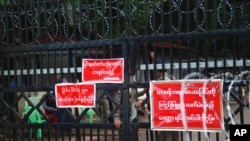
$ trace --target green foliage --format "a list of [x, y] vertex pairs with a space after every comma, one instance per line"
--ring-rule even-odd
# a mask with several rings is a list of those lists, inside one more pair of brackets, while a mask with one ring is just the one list
[[145, 30], [145, 26], [149, 20], [149, 15], [153, 13], [153, 8], [155, 5], [159, 5], [162, 0], [147, 1], [145, 0], [136, 0], [126, 1], [122, 0], [107, 2], [109, 1], [102, 1], [102, 2], [94, 0], [95, 1], [89, 0], [75, 0], [73, 1], [67, 1], [67, 5], [66, 7], [68, 12], [66, 14], [68, 15], [69, 21], [68, 21], [70, 26], [76, 26], [84, 28], [90, 31], [94, 30], [98, 30], [98, 32], [102, 33], [103, 38], [113, 38], [120, 37], [124, 34], [127, 34], [129, 32], [134, 32], [133, 35], [143, 34]]
[[0, 0], [0, 5], [5, 5], [9, 4], [9, 0]]

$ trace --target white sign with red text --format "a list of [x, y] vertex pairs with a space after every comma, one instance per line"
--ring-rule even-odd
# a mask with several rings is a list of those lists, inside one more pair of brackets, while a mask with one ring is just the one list
[[124, 59], [122, 58], [115, 58], [111, 59], [83, 59], [82, 62], [82, 82], [86, 82], [103, 83], [123, 83], [124, 79]]

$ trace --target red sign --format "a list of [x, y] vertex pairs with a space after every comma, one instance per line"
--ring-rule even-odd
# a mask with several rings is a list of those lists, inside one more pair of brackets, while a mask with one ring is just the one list
[[82, 62], [82, 81], [85, 82], [105, 83], [123, 83], [124, 79], [124, 59], [122, 58], [116, 58], [112, 59], [83, 59]]
[[222, 91], [223, 85], [222, 80], [218, 79], [209, 81], [203, 80], [176, 80], [158, 81], [154, 81], [150, 82], [151, 108], [151, 128], [154, 130], [184, 130], [182, 131], [191, 130], [223, 130], [223, 114], [222, 95]]
[[95, 92], [95, 84], [85, 83], [60, 83], [55, 85], [55, 95], [57, 107], [94, 107], [95, 105], [95, 97], [96, 99]]

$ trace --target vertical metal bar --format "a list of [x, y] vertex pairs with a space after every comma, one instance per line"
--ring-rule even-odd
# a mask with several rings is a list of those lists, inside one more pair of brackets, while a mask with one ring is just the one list
[[28, 16], [27, 18], [28, 14], [27, 10], [28, 12], [27, 7], [28, 7], [27, 4], [24, 4], [24, 12], [25, 10], [24, 17], [24, 23], [25, 37], [25, 43], [28, 43], [29, 41], [29, 37], [28, 24]]
[[[45, 29], [44, 33], [45, 32], [44, 37], [43, 41], [44, 39], [44, 44], [48, 43], [48, 37], [50, 33], [48, 31], [48, 24], [46, 24], [48, 19], [47, 18], [47, 14], [44, 14], [44, 15], [43, 19], [45, 28], [44, 31]], [[45, 11], [48, 11], [47, 6], [47, 2], [45, 1], [43, 1], [43, 6]], [[47, 74], [49, 74], [48, 71]]]
[[[181, 5], [182, 1], [180, 0], [178, 0], [178, 31], [181, 32], [182, 32], [181, 24], [182, 24]], [[181, 46], [181, 42], [179, 39], [178, 44], [176, 50], [178, 51], [178, 61], [180, 70], [181, 70], [182, 70], [182, 65], [181, 65], [183, 57], [182, 58], [181, 51], [182, 51]], [[178, 75], [180, 76], [181, 75], [181, 71], [178, 72], [180, 73]], [[173, 72], [172, 71], [170, 75], [173, 76]], [[177, 60], [173, 60], [176, 61], [177, 61]], [[180, 49], [179, 47], [180, 45]], [[174, 77], [176, 77], [175, 75]]]
[[247, 3], [248, 5], [250, 4], [246, 2], [250, 2], [247, 0], [243, 0], [242, 5], [242, 15], [243, 19], [241, 25], [242, 23], [242, 27], [247, 27], [247, 22], [249, 19], [247, 17], [248, 14], [249, 17], [249, 13], [247, 14], [246, 11], [247, 9], [249, 12], [249, 5], [247, 8]]
[[[135, 22], [131, 23], [135, 25], [136, 26], [134, 26], [136, 31], [139, 31], [139, 28], [141, 20], [140, 18], [136, 18]], [[138, 3], [139, 0], [136, 0], [135, 3], [135, 7], [136, 9], [140, 9], [139, 5], [139, 1]], [[137, 14], [140, 15], [139, 11], [140, 12], [142, 12], [138, 10], [138, 13], [134, 14], [134, 16], [137, 16]]]
[[[247, 49], [248, 49], [247, 44], [247, 40], [249, 39], [246, 38], [242, 38], [244, 39], [238, 39], [239, 48], [241, 48], [241, 52], [239, 53], [241, 53], [241, 57], [243, 60], [243, 68], [246, 69], [246, 67], [247, 63], [246, 65], [247, 53], [248, 52]], [[249, 88], [250, 90], [250, 87]]]
[[[168, 21], [169, 19], [169, 32], [171, 35], [172, 32], [172, 27], [173, 23], [172, 19], [173, 21], [172, 16], [172, 12], [170, 12], [169, 17]], [[172, 7], [172, 2], [174, 1], [169, 1], [169, 4], [168, 9], [171, 9]]]
[[173, 48], [173, 43], [171, 40], [170, 45], [170, 49], [169, 47], [170, 53], [170, 57], [169, 55], [170, 59], [170, 75], [172, 75], [174, 71], [173, 67], [175, 67], [173, 65], [174, 61]]
[[[129, 97], [128, 90], [127, 86], [124, 90], [123, 88], [122, 95], [122, 99], [123, 107], [124, 107], [122, 111], [123, 115], [123, 128], [122, 126], [123, 130], [122, 129], [121, 133], [123, 137], [119, 140], [124, 141], [126, 140], [125, 135], [130, 135], [129, 113]], [[128, 75], [127, 71], [128, 73], [128, 44], [123, 43], [122, 46], [122, 55], [124, 59], [124, 74], [125, 72], [124, 77], [125, 77], [124, 79], [124, 83], [127, 84], [129, 83]]]
[[[195, 71], [198, 72], [199, 72], [199, 62], [200, 58], [199, 53], [197, 53], [196, 58], [197, 62], [196, 60], [196, 66]], [[199, 41], [197, 38], [195, 41], [195, 50], [199, 50]], [[203, 52], [205, 50], [202, 49], [200, 49], [203, 54]]]
[[[149, 59], [149, 50], [152, 51], [153, 51], [152, 47], [152, 43], [147, 43], [147, 42], [143, 44], [143, 48], [145, 48], [145, 50], [141, 49], [143, 50], [142, 59], [142, 63], [146, 65], [146, 68], [144, 72], [145, 81], [148, 81], [153, 80], [153, 72], [151, 71], [149, 71], [149, 67], [148, 65], [152, 63], [155, 63], [150, 60]], [[142, 51], [138, 49], [138, 54], [139, 52], [140, 51]], [[151, 75], [150, 76], [150, 77], [147, 76]], [[152, 49], [149, 49], [150, 48]]]
[[152, 11], [153, 11], [152, 17], [153, 21], [152, 19], [153, 23], [151, 24], [153, 24], [152, 28], [153, 27], [152, 31], [153, 29], [152, 33], [155, 34], [157, 34], [156, 25], [156, 7], [155, 0], [153, 0], [153, 4], [152, 7], [153, 7]]
[[[6, 35], [5, 38], [6, 36], [6, 41], [5, 41], [7, 45], [8, 45], [10, 41], [9, 42], [10, 38], [10, 34], [9, 30], [10, 26], [9, 19], [9, 14], [7, 13], [4, 15], [6, 16], [5, 21], [6, 25], [5, 23], [6, 29], [6, 33], [5, 31]], [[8, 11], [7, 10], [8, 7], [5, 7], [4, 10], [4, 11]], [[11, 8], [13, 7], [11, 6], [10, 6]]]
[[[186, 0], [186, 4], [185, 2], [187, 11], [186, 16], [186, 20], [187, 18], [186, 23], [186, 31], [187, 33], [190, 32], [190, 11], [189, 13], [190, 9], [190, 0]], [[187, 69], [186, 70], [188, 74], [190, 71], [190, 60], [191, 60], [193, 56], [192, 56], [194, 52], [190, 53], [189, 53], [187, 57], [187, 63], [188, 61], [187, 65]], [[191, 45], [190, 40], [185, 41], [187, 42], [186, 45], [187, 49], [190, 49], [191, 51], [190, 43]], [[179, 77], [181, 78], [185, 76], [183, 76]], [[183, 73], [181, 74], [183, 75]], [[186, 75], [185, 73], [184, 75]]]
[[[64, 5], [63, 9], [65, 10], [64, 13], [65, 14], [64, 17], [65, 18], [64, 21], [65, 19], [64, 24], [65, 24], [64, 27], [64, 34], [67, 34], [62, 36], [66, 37], [66, 39], [68, 42], [70, 38], [69, 35], [69, 20], [68, 16], [69, 18], [69, 13], [67, 5], [67, 1], [63, 1], [63, 7]], [[63, 42], [65, 42], [64, 40]]]
[[[22, 43], [20, 42], [24, 41], [24, 37], [22, 35], [22, 23], [21, 11], [21, 7], [23, 7], [23, 5], [22, 5], [16, 10], [18, 11], [17, 14], [18, 20], [17, 21], [17, 25], [21, 26], [21, 27], [20, 27], [16, 30], [18, 30], [17, 36], [18, 34], [19, 39], [18, 37], [18, 43]], [[1, 31], [0, 33], [2, 33]]]
[[223, 26], [222, 24], [222, 29], [226, 29], [227, 28], [226, 25], [226, 19], [227, 21], [226, 16], [227, 13], [226, 8], [226, 3], [227, 5], [226, 1], [228, 0], [222, 0], [222, 5], [223, 15], [222, 13], [223, 17], [222, 22]]
[[38, 61], [39, 65], [38, 63], [39, 66], [38, 67], [40, 70], [40, 77], [37, 78], [39, 78], [39, 82], [38, 85], [44, 85], [44, 76], [43, 67], [44, 69], [43, 64], [43, 56], [44, 56], [42, 51], [40, 49], [38, 56], [39, 57]]
[[27, 65], [27, 76], [26, 80], [27, 82], [27, 86], [30, 86], [30, 62], [31, 64], [30, 60], [31, 61], [29, 52], [27, 52], [27, 61], [26, 59]]
[[[185, 52], [180, 48], [178, 48], [178, 56], [179, 70], [180, 70], [178, 74], [178, 79], [179, 78], [181, 78], [179, 76], [181, 76], [182, 72], [183, 69], [181, 64], [184, 58], [182, 55], [182, 53], [185, 54]], [[182, 44], [181, 46], [181, 42], [179, 39], [178, 43], [178, 47], [179, 45], [181, 48]], [[177, 76], [172, 76], [176, 78]], [[186, 60], [186, 55], [184, 55], [185, 57]], [[171, 73], [170, 75], [172, 75]]]
[[[4, 85], [4, 67], [5, 69], [4, 56], [3, 48], [1, 45], [0, 50], [0, 73], [1, 71], [0, 80], [1, 80], [0, 83], [0, 87], [1, 89]], [[2, 97], [2, 92], [0, 92], [0, 96]], [[1, 34], [1, 29], [2, 29], [0, 26], [0, 32]], [[1, 18], [1, 13], [0, 15], [0, 20]]]
[[[73, 61], [72, 63], [73, 60], [72, 49], [67, 48], [69, 49], [66, 50], [67, 62], [68, 64], [65, 63], [65, 62], [62, 61], [62, 63], [60, 67], [63, 68], [65, 64], [66, 64], [67, 68], [67, 78], [68, 76], [67, 81], [72, 82], [71, 79], [71, 74], [70, 69], [73, 65], [72, 66]], [[61, 59], [64, 60], [62, 59], [66, 56], [63, 55]]]
[[161, 34], [165, 34], [165, 27], [164, 24], [165, 26], [164, 22], [165, 24], [165, 20], [164, 13], [165, 13], [164, 8], [164, 0], [162, 0], [160, 1], [161, 9]]
[[[186, 0], [186, 4], [185, 2], [187, 11], [186, 16], [186, 20], [187, 18], [186, 25], [186, 32], [190, 32], [190, 11], [189, 13], [190, 9], [190, 0]], [[189, 40], [188, 39], [188, 41], [189, 41]]]
[[15, 14], [15, 10], [14, 10], [16, 7], [16, 5], [13, 5], [11, 9], [11, 13], [10, 18], [11, 22], [8, 24], [10, 24], [10, 28], [12, 28], [12, 32], [10, 33], [12, 33], [11, 38], [12, 36], [12, 40], [9, 40], [11, 41], [9, 42], [14, 44], [15, 43], [16, 33], [15, 34], [16, 31], [14, 27], [14, 23], [15, 25], [14, 20], [15, 16], [14, 18]]
[[50, 59], [51, 55], [50, 57], [50, 51], [47, 49], [45, 53], [46, 53], [46, 55], [45, 60], [46, 58], [45, 62], [46, 60], [45, 68], [47, 68], [47, 72], [46, 72], [48, 80], [47, 79], [47, 84], [45, 85], [49, 86], [51, 82], [50, 72], [50, 68], [48, 67], [50, 67], [49, 62], [50, 64]]
[[[224, 73], [229, 70], [226, 68], [226, 54], [224, 53], [222, 57], [224, 58], [222, 58], [223, 60], [223, 65], [224, 65], [223, 69], [223, 73]], [[227, 39], [223, 39], [222, 42], [222, 50], [226, 50], [227, 46]]]
[[30, 5], [28, 5], [32, 8], [30, 8], [31, 12], [31, 17], [30, 15], [31, 21], [31, 33], [32, 37], [31, 41], [28, 42], [32, 42], [30, 43], [34, 44], [35, 36], [36, 33], [35, 32], [34, 27], [36, 27], [35, 24], [34, 17], [35, 17], [34, 13], [35, 11], [34, 6], [34, 2], [32, 1], [30, 1]]
[[74, 69], [73, 76], [73, 78], [71, 78], [75, 81], [73, 82], [79, 82], [77, 81], [78, 77], [77, 79], [77, 72], [78, 74], [77, 69], [77, 59], [78, 53], [77, 55], [77, 50], [75, 47], [72, 51], [73, 54], [72, 59], [72, 64], [74, 65], [72, 65]]
[[20, 87], [24, 87], [25, 83], [24, 85], [24, 79], [23, 72], [25, 65], [24, 67], [25, 60], [24, 56], [24, 52], [20, 52], [20, 69], [19, 67], [20, 71], [20, 75], [19, 73], [20, 80], [19, 78], [20, 82], [19, 85], [20, 83]]
[[[98, 20], [98, 15], [97, 10], [93, 10], [98, 8], [97, 4], [97, 0], [94, 0], [94, 8], [89, 10], [92, 10], [94, 11], [94, 17], [95, 23], [94, 21], [95, 28], [94, 29], [96, 33], [100, 30], [98, 28], [99, 24], [98, 26], [98, 22], [97, 18]], [[104, 35], [105, 31], [105, 27], [104, 12], [105, 14], [103, 7], [101, 8], [102, 12], [98, 14], [102, 14], [101, 15], [101, 31], [102, 35]], [[92, 32], [94, 31], [90, 31], [90, 33]], [[104, 38], [103, 36], [101, 37]], [[91, 24], [90, 25], [91, 27]]]
[[117, 17], [116, 22], [117, 28], [116, 29], [117, 35], [120, 35], [121, 34], [120, 27], [120, 14], [119, 1], [116, 1], [116, 10], [117, 8], [116, 13]]
[[[146, 6], [144, 7], [142, 8], [144, 8], [143, 11], [143, 12], [145, 16], [144, 23], [145, 31], [144, 35], [148, 35], [148, 27], [149, 29], [147, 19], [149, 19], [149, 15], [147, 14], [148, 10]], [[144, 2], [147, 6], [149, 4], [148, 0], [144, 0]]]
[[109, 33], [110, 37], [108, 38], [113, 38], [113, 30], [112, 25], [113, 27], [112, 22], [112, 0], [109, 0], [108, 4], [109, 2], [109, 9], [108, 13], [110, 14], [108, 14], [109, 16], [108, 20], [109, 18], [109, 25], [110, 29], [109, 27], [110, 31]]
[[37, 32], [37, 39], [35, 41], [36, 44], [37, 40], [40, 41], [41, 39], [41, 30], [40, 32], [41, 24], [40, 11], [40, 1], [37, 1], [36, 5], [37, 9], [38, 16], [37, 19], [37, 26], [36, 26], [38, 34]]
[[214, 61], [214, 68], [213, 72], [216, 73], [217, 73], [217, 59], [218, 59], [216, 54], [217, 54], [218, 47], [217, 46], [217, 40], [216, 39], [212, 39], [213, 47]]
[[[3, 46], [3, 41], [6, 30], [5, 28], [4, 30], [4, 24], [3, 19], [2, 19], [4, 15], [6, 15], [4, 11], [1, 11], [0, 14], [0, 33], [2, 33], [0, 36], [0, 50], [2, 53], [1, 49]], [[1, 67], [3, 64], [0, 63]]]
[[199, 17], [198, 19], [199, 15], [198, 9], [199, 5], [198, 3], [200, 2], [198, 2], [199, 0], [195, 0], [195, 10], [194, 10], [196, 14], [195, 17], [195, 31], [198, 32], [198, 28], [199, 30], [198, 25]]
[[182, 20], [181, 9], [182, 0], [178, 0], [178, 26], [177, 31], [182, 32], [181, 26], [182, 22], [183, 18]]
[[[62, 10], [62, 6], [60, 6], [66, 3], [59, 1], [61, 0], [58, 0], [56, 4], [58, 5], [57, 8], [57, 12], [58, 16], [57, 17], [58, 21], [57, 25], [55, 22], [55, 25], [59, 26], [55, 28], [58, 29], [58, 33], [55, 34], [58, 36], [59, 40], [63, 41], [61, 40], [64, 39], [63, 34], [64, 36], [63, 31], [61, 25], [65, 24], [62, 22], [61, 12], [64, 12]], [[52, 21], [50, 22], [54, 22], [53, 19], [51, 19]]]
[[208, 5], [207, 0], [204, 0], [204, 11], [205, 13], [204, 14], [205, 18], [204, 16], [205, 22], [204, 20], [205, 24], [204, 22], [205, 26], [205, 31], [208, 31]]
[[216, 16], [218, 11], [217, 6], [217, 1], [215, 0], [213, 2], [213, 30], [217, 31], [218, 26], [217, 28], [218, 24], [217, 26], [218, 23], [217, 18], [217, 16]]
[[[86, 1], [87, 9], [87, 19], [85, 20], [89, 21], [87, 23], [87, 31], [88, 37], [87, 35], [88, 39], [87, 37], [88, 41], [90, 39], [89, 34], [91, 32], [90, 28], [91, 30], [91, 23], [89, 22], [91, 18], [89, 17], [91, 16], [90, 13], [90, 4], [89, 0]], [[102, 16], [102, 18], [103, 18], [103, 17]], [[104, 29], [103, 28], [103, 30], [104, 30]], [[104, 32], [103, 31], [103, 33], [104, 33]]]
[[[204, 40], [205, 44], [204, 47], [206, 48], [205, 51], [206, 49], [205, 54], [205, 67], [203, 70], [198, 70], [202, 73], [204, 73], [205, 68], [206, 69], [207, 71], [209, 58], [210, 53], [209, 55], [209, 49], [210, 47], [209, 42], [210, 42], [208, 38], [205, 42]], [[204, 16], [205, 20], [205, 31], [206, 31], [210, 30], [208, 28], [208, 19], [207, 21], [208, 17], [208, 12], [207, 14], [208, 10], [208, 5], [207, 0], [205, 0], [204, 3], [205, 7], [204, 11], [205, 13], [204, 14], [205, 18]]]
[[[129, 19], [128, 17], [128, 22], [126, 26], [130, 27], [134, 27], [132, 21], [132, 15], [133, 17], [132, 13], [132, 9], [133, 11], [132, 5], [136, 4], [135, 3], [133, 0], [129, 0], [128, 7], [128, 15]], [[132, 36], [133, 33], [132, 28], [129, 28], [128, 34], [129, 32], [128, 36]]]
[[[64, 51], [61, 47], [58, 52], [55, 50], [56, 53], [54, 57], [56, 61], [55, 63], [58, 65], [54, 65], [56, 66], [55, 67], [56, 69], [59, 68], [59, 74], [63, 74], [64, 73], [63, 70], [63, 63], [64, 63], [68, 65], [66, 66], [68, 66], [70, 65], [66, 63], [68, 63], [69, 62], [64, 62], [63, 59], [64, 59], [63, 52]], [[67, 61], [69, 61], [69, 57], [68, 50], [70, 49], [66, 49], [65, 51], [65, 55], [66, 54], [68, 55], [64, 58], [67, 59]], [[57, 55], [58, 53], [60, 63], [58, 64], [57, 64], [57, 57], [56, 59]]]
[[[198, 10], [199, 5], [198, 2], [199, 4], [198, 0], [195, 0], [195, 8], [196, 6], [195, 11], [196, 15], [195, 16], [195, 22], [196, 20], [195, 25], [195, 31], [198, 32], [198, 28], [199, 30], [198, 25], [199, 17], [198, 19], [199, 15]], [[196, 57], [196, 61], [197, 59], [196, 64], [196, 66], [195, 71], [198, 72], [199, 70], [199, 55], [197, 52]], [[197, 47], [199, 47], [198, 43], [199, 45], [199, 42], [196, 38], [195, 43], [195, 50], [199, 50], [199, 48]], [[202, 53], [202, 50], [201, 51]]]
[[217, 131], [216, 136], [216, 141], [219, 141], [219, 133]]
[[[84, 39], [83, 30], [84, 32], [83, 26], [84, 25], [80, 23], [83, 23], [83, 15], [81, 11], [82, 10], [80, 10], [79, 14], [79, 26], [80, 36], [79, 40], [83, 40]], [[78, 0], [78, 4], [77, 2], [78, 6], [77, 5], [78, 8], [81, 9], [82, 1], [80, 0]]]
[[[54, 83], [52, 85], [53, 87], [56, 82], [56, 75], [57, 73], [61, 73], [62, 72], [57, 72], [56, 69], [56, 64], [57, 66], [56, 62], [56, 58], [57, 54], [56, 50], [53, 50], [52, 54], [54, 55], [50, 56], [53, 58], [50, 60], [53, 60], [53, 64], [54, 68], [52, 69], [54, 69], [54, 73], [50, 74], [51, 75], [55, 74], [55, 75], [51, 77], [55, 78], [54, 81]], [[59, 59], [60, 57], [60, 51], [59, 53]], [[52, 61], [51, 62], [52, 64]]]
[[[76, 9], [75, 4], [77, 3], [73, 0], [72, 2], [71, 0], [72, 9], [72, 13], [71, 14], [73, 25], [69, 25], [72, 26], [69, 28], [72, 28], [72, 32], [71, 30], [72, 34], [71, 32], [72, 36], [72, 40], [75, 41], [76, 41], [76, 26], [77, 28], [76, 21], [76, 16], [75, 15]], [[70, 39], [69, 37], [68, 42]]]
[[129, 45], [129, 69], [130, 75], [134, 75], [136, 72], [137, 57], [136, 46], [134, 42], [130, 42]]
[[128, 33], [127, 35], [128, 32], [128, 28], [129, 29], [127, 25], [129, 19], [128, 18], [128, 10], [127, 5], [129, 4], [129, 0], [124, 0], [124, 10], [125, 8], [124, 18], [125, 32], [125, 37], [128, 37]]
[[[215, 30], [217, 30], [218, 26], [217, 28], [218, 25], [216, 24], [218, 23], [217, 20], [217, 16], [216, 16], [218, 11], [217, 8], [217, 1], [213, 1], [213, 21], [212, 25], [213, 25], [212, 29]], [[216, 73], [217, 73], [217, 54], [216, 56], [218, 48], [217, 45], [217, 41], [216, 39], [212, 39], [213, 50], [214, 58], [214, 67], [215, 65], [213, 72]]]
[[32, 63], [33, 75], [32, 79], [33, 83], [32, 86], [37, 86], [37, 79], [36, 81], [37, 73], [36, 75], [37, 61], [36, 53], [37, 52], [33, 51], [32, 59]]
[[[163, 42], [163, 46], [161, 46], [161, 66], [163, 73], [164, 71], [165, 67], [164, 63], [165, 65], [165, 52], [163, 51], [165, 51], [167, 47]], [[164, 77], [165, 77], [165, 76], [164, 75]]]
[[16, 65], [17, 61], [16, 63], [17, 57], [17, 56], [16, 52], [13, 52], [13, 58], [12, 56], [13, 60], [13, 62], [14, 63], [10, 64], [14, 66], [12, 68], [14, 73], [13, 76], [16, 80], [17, 78], [16, 79], [17, 76], [17, 63]]

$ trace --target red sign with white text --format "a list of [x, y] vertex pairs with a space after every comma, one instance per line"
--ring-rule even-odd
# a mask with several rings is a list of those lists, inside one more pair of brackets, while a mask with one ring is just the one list
[[66, 107], [94, 107], [95, 105], [95, 97], [96, 99], [95, 92], [96, 87], [95, 84], [85, 83], [60, 83], [55, 85], [55, 95], [57, 107]]
[[188, 131], [195, 130], [210, 130], [223, 131], [223, 113], [222, 96], [222, 92], [223, 84], [221, 79], [217, 79], [209, 81], [203, 80], [174, 80], [158, 81], [154, 81], [150, 82], [151, 108], [151, 128], [154, 130], [179, 130]]
[[82, 62], [82, 82], [86, 82], [105, 83], [123, 83], [124, 79], [124, 59], [122, 58], [115, 58], [111, 59], [83, 59]]

